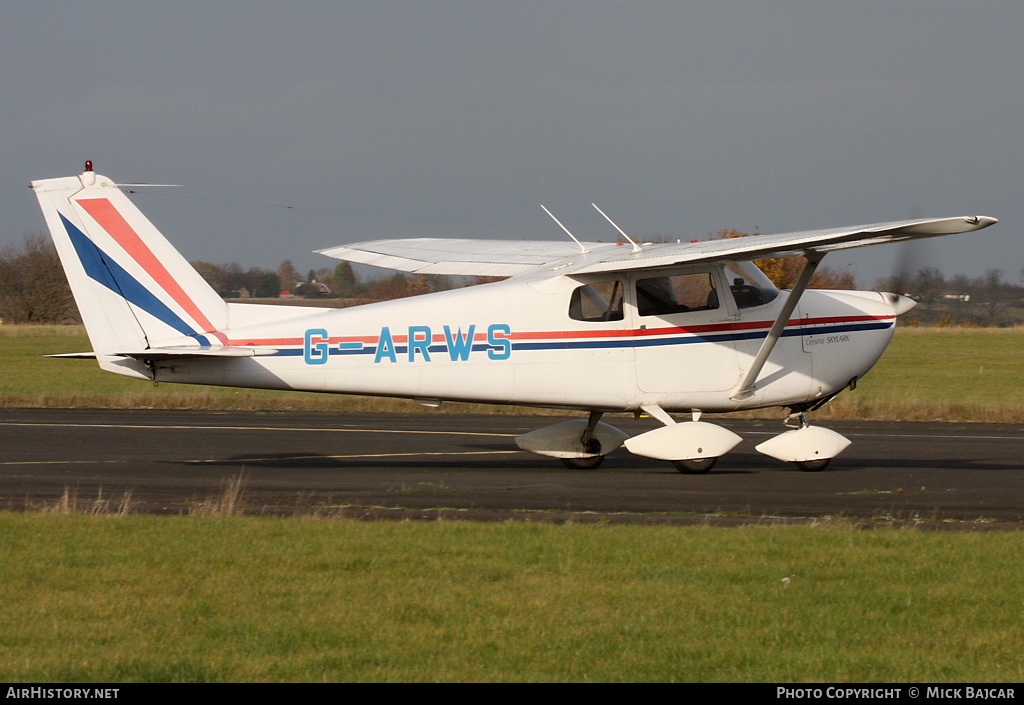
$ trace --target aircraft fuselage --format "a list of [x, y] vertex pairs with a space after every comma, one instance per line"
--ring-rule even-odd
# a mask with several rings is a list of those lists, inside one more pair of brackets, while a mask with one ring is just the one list
[[161, 362], [154, 365], [155, 380], [413, 398], [430, 401], [455, 400], [626, 412], [653, 403], [667, 410], [729, 411], [768, 406], [801, 404], [833, 394], [867, 372], [882, 354], [892, 335], [896, 314], [879, 293], [870, 292], [806, 291], [758, 379], [753, 396], [740, 400], [731, 398], [735, 387], [753, 359], [789, 293], [782, 292], [768, 303], [740, 308], [719, 267], [703, 267], [718, 294], [714, 309], [653, 312], [645, 309], [636, 288], [638, 279], [651, 280], [652, 274], [617, 276], [622, 295], [612, 320], [579, 320], [571, 316], [574, 292], [601, 277], [593, 275], [526, 281], [516, 279], [345, 309], [319, 309], [309, 315], [268, 324], [258, 306], [232, 305], [226, 343], [255, 348], [264, 353], [250, 358]]

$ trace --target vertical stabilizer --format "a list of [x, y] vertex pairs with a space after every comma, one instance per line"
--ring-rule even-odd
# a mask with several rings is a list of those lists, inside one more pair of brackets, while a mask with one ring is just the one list
[[222, 299], [127, 198], [113, 181], [88, 170], [79, 176], [32, 182], [94, 350], [102, 368], [133, 376], [150, 377], [145, 365], [116, 355], [120, 352], [137, 351], [168, 344], [216, 345], [224, 338], [218, 332], [226, 327], [227, 307]]

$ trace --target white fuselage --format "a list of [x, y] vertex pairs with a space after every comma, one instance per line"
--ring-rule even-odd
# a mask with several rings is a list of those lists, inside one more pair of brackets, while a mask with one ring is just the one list
[[733, 399], [736, 386], [751, 363], [789, 293], [785, 292], [766, 304], [738, 308], [720, 267], [703, 267], [717, 284], [716, 308], [643, 315], [638, 304], [637, 279], [652, 277], [652, 272], [617, 274], [624, 294], [618, 320], [578, 320], [570, 317], [573, 292], [601, 275], [510, 280], [346, 309], [326, 310], [273, 322], [266, 319], [284, 314], [280, 307], [231, 306], [225, 343], [258, 349], [259, 356], [233, 359], [191, 359], [155, 363], [155, 380], [412, 398], [430, 401], [454, 400], [612, 411], [634, 410], [653, 403], [667, 410], [731, 411], [758, 407], [802, 404], [831, 395], [866, 373], [881, 355], [892, 336], [897, 314], [879, 293], [870, 292], [806, 291], [758, 378], [752, 397]]

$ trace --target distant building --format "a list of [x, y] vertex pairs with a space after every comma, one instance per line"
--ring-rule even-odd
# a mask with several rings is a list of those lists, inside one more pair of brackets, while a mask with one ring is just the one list
[[315, 281], [307, 282], [297, 282], [293, 291], [293, 296], [313, 297], [330, 296], [331, 292], [330, 288], [325, 284]]

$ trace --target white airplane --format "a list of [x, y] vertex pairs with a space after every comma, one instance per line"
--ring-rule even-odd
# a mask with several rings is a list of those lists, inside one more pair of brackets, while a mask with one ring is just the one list
[[[820, 470], [850, 443], [839, 434], [807, 423], [805, 415], [854, 385], [880, 358], [893, 333], [897, 317], [915, 305], [912, 300], [892, 293], [806, 290], [815, 268], [829, 251], [979, 230], [997, 221], [981, 216], [914, 220], [824, 230], [676, 244], [605, 244], [575, 240], [562, 242], [411, 239], [361, 243], [320, 250], [328, 256], [412, 273], [508, 277], [495, 283], [342, 309], [225, 303], [109, 178], [96, 174], [88, 161], [82, 175], [32, 182], [95, 352], [70, 355], [95, 358], [102, 369], [143, 380], [410, 398], [431, 407], [448, 400], [580, 410], [590, 415], [518, 436], [519, 448], [563, 461], [570, 468], [592, 468], [623, 444], [633, 454], [673, 462], [681, 473], [703, 473], [742, 439], [723, 427], [700, 420], [701, 415], [770, 407], [788, 407], [788, 430], [756, 447], [758, 451], [806, 470]], [[751, 260], [788, 255], [801, 255], [806, 263], [792, 291], [778, 291]], [[607, 412], [645, 413], [663, 425], [632, 438], [599, 419]], [[676, 423], [670, 412], [690, 414], [691, 420]]]

